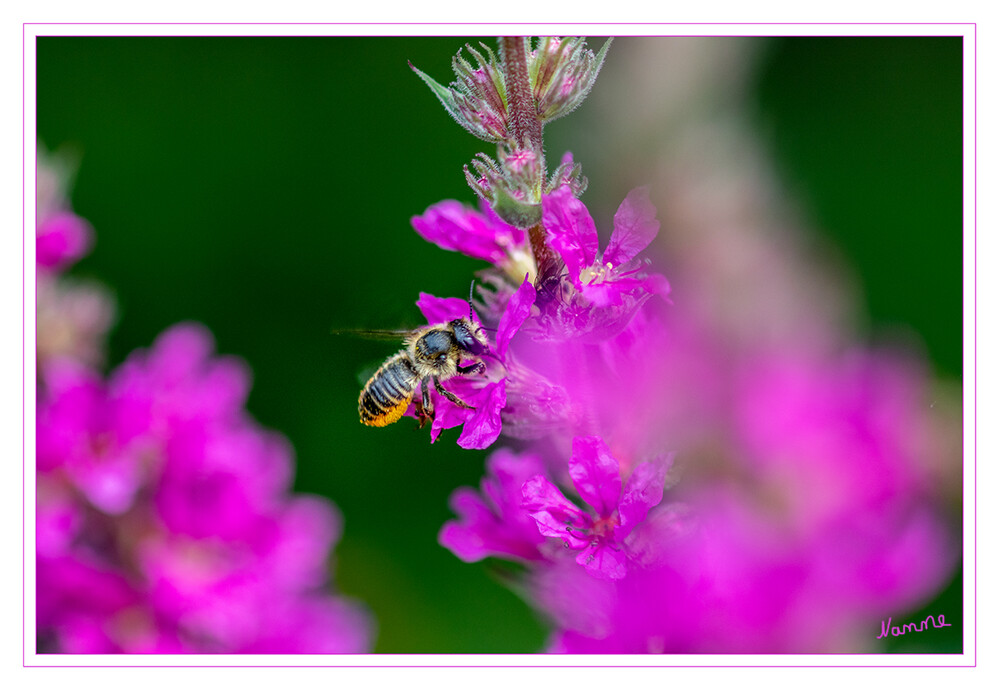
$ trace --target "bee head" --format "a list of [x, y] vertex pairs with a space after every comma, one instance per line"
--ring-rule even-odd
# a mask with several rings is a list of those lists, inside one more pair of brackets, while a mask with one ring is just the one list
[[469, 319], [462, 318], [451, 321], [449, 325], [453, 331], [455, 340], [459, 347], [473, 355], [480, 356], [488, 351], [488, 343], [479, 326]]

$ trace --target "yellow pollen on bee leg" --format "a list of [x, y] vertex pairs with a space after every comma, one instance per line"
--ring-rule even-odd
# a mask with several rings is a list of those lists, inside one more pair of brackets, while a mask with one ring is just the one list
[[363, 416], [361, 420], [367, 426], [383, 427], [398, 421], [404, 414], [408, 407], [411, 400], [411, 396], [402, 400], [398, 404], [379, 415], [379, 416], [366, 419]]

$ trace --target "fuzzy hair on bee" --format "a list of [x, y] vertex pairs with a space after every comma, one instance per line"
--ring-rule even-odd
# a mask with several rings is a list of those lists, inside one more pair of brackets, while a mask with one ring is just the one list
[[[470, 299], [468, 316], [414, 330], [405, 334], [403, 349], [388, 358], [368, 380], [360, 392], [358, 403], [359, 419], [364, 425], [380, 427], [395, 423], [406, 411], [419, 388], [420, 394], [415, 401], [416, 414], [421, 427], [434, 418], [434, 411], [429, 389], [431, 383], [438, 393], [460, 407], [475, 409], [442, 386], [441, 382], [460, 375], [473, 375], [481, 372], [486, 368], [481, 356], [489, 353], [489, 343], [483, 328], [473, 319]], [[470, 364], [462, 365], [466, 360], [471, 360]]]

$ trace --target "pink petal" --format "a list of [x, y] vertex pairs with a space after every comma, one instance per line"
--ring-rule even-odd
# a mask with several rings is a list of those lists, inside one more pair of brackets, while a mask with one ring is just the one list
[[502, 429], [501, 410], [506, 404], [505, 379], [495, 383], [487, 384], [475, 404], [476, 408], [464, 424], [463, 430], [457, 441], [458, 445], [467, 449], [484, 449], [496, 441]]
[[472, 562], [480, 560], [491, 554], [493, 550], [486, 543], [493, 529], [496, 518], [477, 492], [466, 486], [454, 491], [449, 501], [452, 510], [457, 514], [459, 519], [445, 523], [438, 535], [438, 542], [465, 562]]
[[542, 475], [537, 475], [526, 481], [523, 487], [523, 506], [537, 522], [539, 531], [545, 536], [561, 538], [570, 548], [581, 549], [589, 545], [589, 540], [582, 535], [582, 531], [587, 530], [591, 525], [590, 517], [565, 498], [558, 488]]
[[499, 224], [454, 200], [447, 200], [430, 206], [422, 216], [414, 216], [411, 220], [412, 226], [425, 239], [448, 251], [458, 251], [474, 258], [482, 259], [495, 264], [501, 262], [507, 255], [501, 243], [509, 234]]
[[675, 453], [669, 453], [657, 457], [651, 461], [644, 462], [636, 466], [626, 484], [619, 506], [619, 524], [615, 531], [615, 538], [621, 541], [641, 522], [645, 519], [650, 509], [662, 501], [665, 476], [674, 459]]
[[[429, 324], [437, 324], [444, 323], [461, 318], [467, 318], [469, 314], [469, 304], [467, 300], [460, 298], [439, 298], [422, 291], [416, 304]], [[478, 318], [473, 312], [473, 319], [478, 322]]]
[[584, 500], [595, 509], [598, 514], [605, 517], [611, 515], [617, 507], [621, 491], [621, 485], [619, 463], [610, 453], [609, 449], [600, 437], [596, 436], [574, 437], [572, 444], [572, 456], [569, 462], [569, 472], [574, 486]]
[[660, 224], [656, 217], [656, 209], [649, 199], [649, 187], [640, 187], [631, 191], [621, 204], [614, 217], [614, 230], [609, 244], [602, 258], [604, 262], [619, 266], [626, 263], [635, 257], [651, 243], [658, 233]]
[[47, 218], [36, 230], [36, 263], [41, 266], [52, 268], [62, 268], [74, 262], [86, 254], [93, 244], [93, 229], [87, 221], [73, 213], [64, 211]]
[[589, 574], [600, 579], [619, 580], [624, 578], [627, 573], [627, 564], [625, 555], [622, 549], [606, 542], [592, 543], [577, 556], [576, 562], [584, 567]]
[[543, 213], [543, 224], [547, 231], [550, 245], [559, 253], [566, 265], [568, 275], [575, 285], [580, 288], [579, 276], [582, 269], [591, 266], [595, 260], [598, 247], [598, 235], [593, 221], [584, 204], [575, 198], [568, 186], [563, 186], [542, 199]]
[[500, 320], [496, 336], [496, 345], [493, 352], [499, 357], [503, 359], [510, 341], [530, 314], [536, 297], [536, 292], [534, 287], [526, 277], [524, 281], [510, 299]]

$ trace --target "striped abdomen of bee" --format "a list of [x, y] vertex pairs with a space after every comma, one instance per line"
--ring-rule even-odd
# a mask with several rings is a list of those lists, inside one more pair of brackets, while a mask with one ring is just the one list
[[358, 406], [361, 421], [364, 425], [381, 427], [394, 423], [404, 414], [410, 403], [420, 378], [407, 351], [403, 350], [388, 359], [370, 378], [360, 393]]

